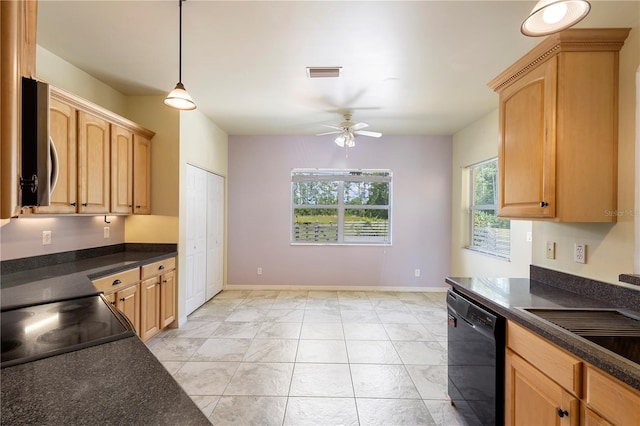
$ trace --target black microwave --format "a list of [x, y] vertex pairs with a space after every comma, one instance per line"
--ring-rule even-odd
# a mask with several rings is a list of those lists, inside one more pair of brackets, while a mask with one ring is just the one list
[[57, 174], [57, 158], [54, 146], [49, 135], [49, 84], [34, 79], [22, 77], [21, 155], [21, 169], [20, 182], [21, 206], [48, 206], [50, 202], [50, 195], [55, 185]]

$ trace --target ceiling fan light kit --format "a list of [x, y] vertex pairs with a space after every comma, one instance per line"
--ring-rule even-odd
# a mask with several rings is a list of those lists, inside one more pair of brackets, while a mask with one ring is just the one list
[[522, 34], [529, 36], [542, 36], [552, 34], [568, 28], [574, 25], [586, 17], [590, 10], [591, 6], [589, 2], [585, 0], [540, 0], [535, 6], [529, 16], [526, 18], [521, 27]]
[[367, 123], [360, 122], [356, 123], [351, 122], [351, 113], [344, 113], [344, 121], [339, 126], [323, 125], [324, 126], [335, 130], [318, 134], [315, 136], [321, 136], [333, 134], [339, 134], [334, 141], [338, 146], [343, 147], [350, 148], [355, 146], [355, 137], [359, 135], [378, 138], [382, 136], [381, 132], [366, 131], [360, 130], [369, 126]]
[[182, 58], [182, 2], [187, 0], [178, 0], [179, 4], [179, 76], [179, 80], [175, 87], [164, 100], [164, 104], [170, 107], [181, 110], [192, 110], [196, 109], [196, 105], [191, 97], [186, 90], [181, 80]]

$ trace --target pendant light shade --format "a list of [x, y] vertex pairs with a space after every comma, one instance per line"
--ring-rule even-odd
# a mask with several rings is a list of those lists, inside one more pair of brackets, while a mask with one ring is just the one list
[[547, 35], [561, 31], [570, 27], [577, 23], [587, 16], [590, 10], [591, 6], [589, 2], [585, 0], [540, 0], [536, 5], [521, 27], [521, 31], [524, 35], [531, 36], [542, 36]]
[[164, 104], [170, 107], [181, 110], [192, 110], [196, 109], [196, 105], [186, 90], [181, 80], [182, 56], [182, 2], [186, 0], [178, 0], [180, 13], [179, 14], [179, 80], [175, 87], [164, 100]]
[[185, 110], [192, 110], [197, 108], [191, 97], [185, 89], [183, 84], [180, 82], [178, 82], [175, 88], [168, 95], [165, 99], [164, 102], [166, 105], [176, 109]]

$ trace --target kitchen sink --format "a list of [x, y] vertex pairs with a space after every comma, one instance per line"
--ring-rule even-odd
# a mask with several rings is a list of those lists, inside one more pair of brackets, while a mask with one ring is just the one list
[[539, 308], [525, 308], [524, 310], [534, 315], [573, 333], [591, 342], [640, 365], [640, 315], [634, 312], [614, 309], [569, 309], [557, 308], [553, 309]]

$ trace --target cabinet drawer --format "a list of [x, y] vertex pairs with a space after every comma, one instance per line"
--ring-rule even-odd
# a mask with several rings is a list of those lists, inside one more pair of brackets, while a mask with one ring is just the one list
[[136, 283], [140, 280], [140, 272], [139, 268], [121, 272], [93, 280], [93, 284], [97, 290], [105, 293], [106, 294], [119, 290]]
[[578, 397], [582, 396], [582, 372], [583, 362], [578, 358], [564, 351], [541, 337], [519, 325], [512, 322], [508, 322], [507, 333], [507, 346], [564, 388]]
[[142, 266], [142, 280], [161, 274], [167, 271], [175, 269], [175, 257], [156, 262], [146, 265]]
[[640, 392], [631, 388], [591, 366], [587, 365], [585, 370], [586, 392], [585, 400], [588, 407], [592, 409], [612, 424], [623, 425], [627, 425], [638, 424], [640, 417]]

